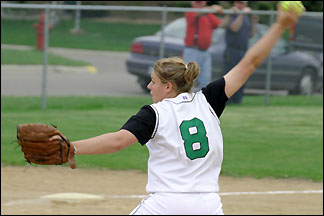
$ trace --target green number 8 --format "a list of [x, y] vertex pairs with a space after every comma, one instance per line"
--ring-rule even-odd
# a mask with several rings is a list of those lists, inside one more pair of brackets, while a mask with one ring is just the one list
[[[187, 157], [192, 160], [199, 158], [202, 158], [206, 156], [209, 150], [208, 139], [206, 135], [206, 131], [205, 127], [203, 123], [200, 119], [196, 118], [191, 119], [193, 120], [183, 121], [180, 126], [180, 130], [182, 138], [184, 141], [184, 145]], [[194, 149], [194, 144], [198, 144], [199, 143], [200, 144], [200, 148]], [[193, 131], [195, 127], [196, 131], [190, 133], [190, 132], [191, 127]]]

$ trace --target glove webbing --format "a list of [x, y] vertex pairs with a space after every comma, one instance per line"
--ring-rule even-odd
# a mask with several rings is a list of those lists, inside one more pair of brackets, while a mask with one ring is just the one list
[[62, 144], [61, 144], [63, 140], [67, 143], [68, 147], [67, 158], [68, 158], [70, 150], [70, 141], [66, 138], [63, 136], [59, 134], [59, 135], [61, 138], [60, 142], [59, 140], [60, 147], [61, 157], [61, 161], [62, 165], [64, 163], [63, 159], [63, 155]]

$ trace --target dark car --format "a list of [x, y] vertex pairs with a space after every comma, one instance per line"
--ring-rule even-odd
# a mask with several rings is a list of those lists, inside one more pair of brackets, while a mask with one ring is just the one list
[[[279, 39], [268, 58], [263, 62], [251, 76], [247, 82], [246, 88], [255, 89], [265, 89], [266, 81], [266, 76], [268, 68], [268, 59], [271, 55], [271, 90], [287, 90], [291, 93], [306, 94], [311, 94], [316, 90], [321, 87], [323, 82], [321, 74], [322, 64], [318, 59], [306, 52], [298, 51], [293, 51], [289, 48], [289, 44], [283, 39]], [[160, 50], [161, 32], [159, 31], [154, 35], [135, 38], [131, 44], [130, 53], [126, 61], [127, 72], [137, 76], [139, 85], [147, 92], [146, 86], [150, 81], [150, 76], [154, 64], [160, 57]], [[167, 25], [164, 32], [164, 57], [178, 56], [182, 57], [184, 45], [184, 41], [186, 26], [185, 18], [179, 18]], [[208, 50], [212, 56], [212, 76], [213, 80], [223, 75], [223, 52], [225, 48], [225, 30], [221, 28], [216, 28], [213, 33], [212, 44]], [[254, 44], [268, 30], [268, 26], [258, 23], [255, 35], [250, 40], [250, 46]]]

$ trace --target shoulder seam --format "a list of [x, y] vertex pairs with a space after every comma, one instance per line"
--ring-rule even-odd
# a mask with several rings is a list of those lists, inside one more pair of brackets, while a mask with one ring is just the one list
[[159, 123], [159, 113], [157, 109], [152, 105], [151, 106], [155, 112], [156, 116], [155, 128], [154, 128], [151, 138], [152, 140], [154, 138], [157, 132], [158, 127]]

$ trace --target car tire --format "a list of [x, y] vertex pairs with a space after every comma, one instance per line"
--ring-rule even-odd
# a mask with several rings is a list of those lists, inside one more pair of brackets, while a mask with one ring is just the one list
[[314, 93], [315, 85], [315, 81], [314, 70], [310, 68], [306, 68], [302, 74], [302, 75], [299, 81], [298, 89], [298, 93], [302, 95], [311, 95]]

